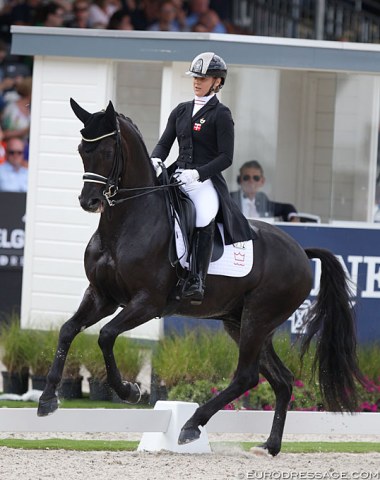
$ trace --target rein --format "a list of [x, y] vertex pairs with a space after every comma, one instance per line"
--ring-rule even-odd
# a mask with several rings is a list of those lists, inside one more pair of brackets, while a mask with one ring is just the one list
[[[123, 165], [124, 165], [124, 156], [121, 144], [121, 137], [120, 126], [118, 117], [116, 117], [116, 125], [117, 129], [111, 132], [96, 138], [88, 139], [82, 136], [82, 140], [86, 142], [96, 142], [110, 136], [116, 135], [116, 147], [114, 160], [110, 175], [107, 177], [91, 172], [84, 173], [82, 178], [84, 182], [103, 184], [107, 188], [102, 192], [109, 206], [112, 207], [124, 202], [130, 200], [164, 189], [180, 186], [182, 184], [178, 182], [170, 184], [158, 185], [145, 187], [125, 188], [119, 189], [118, 184]], [[124, 198], [117, 199], [113, 199], [117, 194], [139, 192], [133, 195], [130, 195]]]

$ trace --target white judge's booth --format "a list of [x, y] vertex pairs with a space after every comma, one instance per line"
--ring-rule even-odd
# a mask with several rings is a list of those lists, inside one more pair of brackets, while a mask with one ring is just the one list
[[[353, 296], [358, 308], [358, 336], [364, 340], [380, 338], [380, 320], [377, 314], [380, 295], [380, 231], [375, 220], [380, 196], [377, 191], [380, 88], [380, 45], [371, 45], [246, 36], [190, 33], [134, 32], [14, 26], [12, 30], [12, 54], [34, 56], [29, 179], [27, 202], [21, 317], [23, 327], [45, 327], [67, 320], [77, 308], [87, 284], [83, 266], [84, 249], [98, 222], [98, 217], [81, 210], [77, 197], [82, 187], [82, 163], [77, 151], [82, 125], [72, 112], [69, 102], [70, 96], [91, 113], [103, 109], [111, 99], [117, 110], [132, 118], [141, 131], [150, 152], [165, 126], [170, 112], [178, 103], [193, 98], [191, 81], [185, 74], [193, 57], [203, 51], [214, 51], [223, 57], [228, 65], [227, 82], [218, 97], [230, 107], [235, 121], [236, 137], [234, 164], [224, 173], [230, 190], [238, 189], [236, 179], [240, 165], [254, 158], [263, 165], [266, 178], [265, 191], [271, 199], [294, 204], [299, 212], [307, 212], [321, 218], [321, 223], [278, 224], [306, 246], [323, 246], [331, 249], [341, 260], [355, 284]], [[129, 333], [135, 337], [151, 340], [159, 338], [163, 332], [163, 319], [155, 319]], [[304, 306], [289, 320], [292, 333], [301, 329]], [[311, 300], [318, 290], [318, 264], [315, 264], [316, 278]], [[170, 162], [176, 159], [176, 146], [171, 153]]]

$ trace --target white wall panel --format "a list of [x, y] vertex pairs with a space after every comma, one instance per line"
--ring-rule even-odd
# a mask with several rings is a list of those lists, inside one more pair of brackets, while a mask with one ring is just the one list
[[[36, 57], [34, 63], [31, 139], [30, 150], [25, 256], [22, 299], [22, 325], [27, 326], [39, 316], [44, 309], [50, 312], [73, 312], [77, 309], [87, 283], [84, 272], [83, 257], [85, 247], [99, 220], [97, 215], [87, 214], [81, 210], [77, 198], [82, 186], [82, 163], [77, 151], [82, 125], [72, 112], [69, 101], [71, 95], [90, 112], [100, 110], [112, 96], [113, 90], [112, 63], [96, 60]], [[50, 280], [49, 294], [46, 298], [46, 275]], [[65, 282], [68, 286], [69, 295], [63, 287]]]

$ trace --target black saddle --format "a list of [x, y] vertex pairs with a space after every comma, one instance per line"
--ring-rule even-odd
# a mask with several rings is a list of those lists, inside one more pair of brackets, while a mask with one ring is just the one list
[[[174, 183], [170, 181], [166, 168], [164, 166], [161, 176], [162, 184], [170, 185], [172, 186], [164, 191], [167, 193], [167, 203], [168, 213], [172, 221], [174, 233], [174, 222], [177, 221], [183, 236], [183, 239], [187, 252], [191, 252], [191, 244], [195, 228], [196, 210], [194, 204], [188, 195]], [[214, 241], [211, 262], [217, 261], [223, 255], [224, 247], [223, 239], [218, 225], [216, 225], [214, 237]]]

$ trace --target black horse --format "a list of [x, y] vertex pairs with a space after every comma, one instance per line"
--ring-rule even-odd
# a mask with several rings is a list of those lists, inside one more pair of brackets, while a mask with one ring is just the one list
[[168, 216], [164, 190], [157, 179], [141, 134], [131, 120], [115, 112], [111, 101], [105, 111], [90, 114], [71, 99], [72, 109], [84, 125], [79, 151], [84, 165], [84, 185], [79, 199], [83, 210], [100, 214], [99, 226], [87, 246], [84, 262], [89, 285], [77, 311], [61, 328], [56, 354], [47, 378], [47, 385], [40, 399], [37, 415], [46, 416], [58, 408], [56, 393], [70, 345], [77, 334], [122, 307], [121, 311], [100, 330], [99, 344], [104, 356], [109, 384], [122, 399], [133, 403], [139, 400], [140, 392], [136, 385], [122, 380], [113, 355], [113, 346], [117, 336], [154, 318], [172, 314], [222, 320], [226, 331], [237, 343], [239, 350], [238, 364], [230, 385], [217, 396], [198, 408], [182, 428], [178, 442], [182, 444], [198, 439], [200, 430], [216, 412], [258, 383], [260, 372], [268, 380], [276, 395], [276, 407], [270, 436], [262, 446], [272, 455], [279, 454], [287, 410], [292, 391], [293, 376], [273, 350], [272, 337], [276, 328], [286, 321], [309, 294], [312, 286], [312, 271], [309, 259], [318, 257], [322, 264], [320, 292], [310, 316], [303, 346], [305, 352], [313, 337], [317, 338], [316, 359], [320, 387], [325, 406], [332, 411], [354, 411], [356, 407], [356, 381], [362, 379], [356, 360], [356, 332], [350, 301], [348, 281], [341, 266], [332, 253], [321, 249], [304, 249], [292, 238], [276, 227], [259, 221], [254, 222], [257, 238], [254, 243], [255, 263], [249, 274], [240, 278], [208, 275], [205, 299], [201, 305], [194, 306], [187, 300], [176, 300], [173, 292], [177, 283], [177, 274], [167, 256], [173, 236]]

